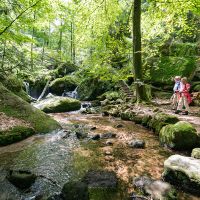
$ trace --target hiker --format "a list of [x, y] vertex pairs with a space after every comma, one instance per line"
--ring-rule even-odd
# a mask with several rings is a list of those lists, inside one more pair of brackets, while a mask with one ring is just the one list
[[175, 110], [176, 110], [178, 105], [178, 101], [180, 97], [180, 93], [179, 93], [181, 82], [181, 78], [180, 76], [176, 76], [174, 79], [175, 82], [174, 87], [173, 89], [174, 93], [172, 96], [171, 101], [172, 99], [172, 109]]
[[[178, 102], [178, 106], [176, 111], [174, 112], [177, 114], [179, 114], [181, 111], [184, 115], [188, 115], [188, 113], [190, 109], [189, 110], [189, 105], [191, 102], [192, 101], [191, 96], [189, 92], [190, 88], [190, 84], [187, 82], [187, 78], [185, 77], [181, 79], [180, 90], [179, 89], [180, 97]], [[182, 112], [183, 111], [185, 112]]]

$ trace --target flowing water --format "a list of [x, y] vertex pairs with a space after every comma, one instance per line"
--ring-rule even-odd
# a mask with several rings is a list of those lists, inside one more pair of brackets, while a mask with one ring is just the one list
[[[126, 192], [129, 193], [133, 192], [132, 185], [133, 178], [142, 175], [148, 175], [155, 179], [160, 179], [163, 171], [163, 166], [164, 160], [174, 153], [159, 146], [158, 137], [154, 134], [146, 129], [132, 122], [124, 121], [110, 117], [103, 117], [97, 114], [87, 115], [80, 114], [79, 112], [72, 112], [70, 113], [64, 113], [52, 114], [52, 116], [62, 124], [64, 130], [45, 135], [37, 135], [15, 144], [0, 148], [0, 200], [23, 200], [21, 199], [29, 200], [33, 199], [40, 194], [44, 194], [48, 196], [61, 191], [63, 184], [80, 176], [91, 168], [103, 168], [114, 171], [120, 179], [126, 186]], [[5, 179], [8, 169], [23, 169], [28, 170], [38, 175], [36, 181], [29, 190], [24, 191], [20, 191]], [[94, 141], [86, 139], [80, 142], [72, 132], [69, 137], [64, 137], [66, 134], [66, 130], [72, 130], [73, 124], [78, 124], [87, 129], [89, 135], [101, 134], [108, 132], [112, 132], [117, 134], [117, 139], [108, 139], [114, 144], [111, 146], [105, 145], [107, 140]], [[131, 149], [126, 144], [133, 139], [143, 139], [146, 143], [146, 149]], [[179, 199], [195, 200], [199, 198], [181, 194]], [[96, 130], [90, 130], [91, 127], [96, 127]], [[121, 128], [116, 127], [120, 124]], [[122, 196], [120, 199], [123, 200]]]

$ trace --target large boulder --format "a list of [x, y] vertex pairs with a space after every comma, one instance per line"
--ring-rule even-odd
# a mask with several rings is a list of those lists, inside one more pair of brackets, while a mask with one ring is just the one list
[[73, 77], [71, 76], [63, 76], [65, 77], [55, 79], [55, 80], [51, 82], [50, 87], [50, 92], [56, 95], [62, 95], [64, 91], [67, 92], [72, 91], [77, 87], [77, 83]]
[[101, 95], [107, 91], [112, 90], [113, 86], [113, 84], [109, 81], [102, 80], [93, 78], [90, 78], [83, 80], [80, 84], [78, 88], [78, 95], [81, 100], [94, 100], [100, 95]]
[[73, 182], [69, 182], [64, 185], [62, 189], [62, 196], [64, 200], [89, 200], [89, 197], [88, 188], [87, 184], [83, 182], [78, 182], [80, 181], [76, 182], [75, 181]]
[[62, 63], [59, 65], [58, 66], [56, 69], [56, 73], [58, 77], [62, 77], [66, 75], [70, 74], [78, 70], [78, 66], [77, 66], [71, 62], [70, 61], [66, 61], [68, 62]]
[[54, 96], [50, 97], [40, 101], [40, 102], [34, 104], [35, 107], [47, 113], [51, 113], [62, 112], [72, 111], [79, 110], [81, 107], [81, 102], [78, 100], [72, 98], [64, 97], [63, 97]]
[[154, 180], [147, 176], [140, 176], [135, 178], [134, 177], [133, 183], [134, 187], [138, 189], [141, 193], [148, 196], [149, 198], [147, 199], [160, 200], [160, 199], [167, 200], [175, 200], [177, 199], [177, 195], [175, 189], [168, 183], [164, 182], [160, 180]]
[[6, 116], [11, 117], [12, 117], [23, 120], [26, 122], [34, 129], [36, 133], [47, 133], [60, 128], [60, 127], [59, 123], [54, 120], [43, 112], [34, 107], [19, 97], [17, 96], [7, 89], [0, 83], [0, 111], [1, 112], [5, 113]]
[[2, 82], [4, 86], [15, 94], [20, 97], [24, 100], [28, 102], [32, 101], [31, 100], [27, 93], [23, 90], [23, 81], [20, 79], [14, 76], [9, 76], [7, 77], [2, 77], [0, 81], [1, 82]]
[[172, 184], [182, 188], [184, 190], [194, 194], [200, 195], [200, 160], [195, 158], [187, 157], [179, 155], [173, 155], [168, 158], [164, 163], [164, 169], [163, 178], [168, 182]]
[[160, 132], [159, 137], [160, 142], [162, 145], [166, 145], [170, 148], [178, 150], [190, 150], [195, 147], [196, 147], [198, 143], [199, 137], [197, 134], [196, 130], [190, 123], [181, 121], [173, 125], [168, 125], [163, 127]]
[[35, 181], [37, 177], [37, 176], [29, 171], [19, 170], [9, 170], [8, 174], [7, 175], [7, 179], [13, 184], [17, 187], [21, 189], [26, 189], [30, 187]]
[[159, 134], [159, 133], [162, 128], [163, 127], [169, 124], [174, 124], [180, 120], [175, 116], [163, 113], [161, 113], [159, 112], [154, 115], [153, 116], [148, 123], [147, 126], [152, 129], [155, 133]]

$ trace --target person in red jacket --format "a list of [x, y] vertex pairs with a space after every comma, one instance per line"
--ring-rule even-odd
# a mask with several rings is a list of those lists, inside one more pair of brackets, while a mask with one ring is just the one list
[[184, 115], [188, 115], [189, 111], [190, 111], [189, 106], [189, 105], [191, 102], [192, 101], [190, 93], [189, 94], [190, 89], [190, 85], [187, 81], [187, 78], [185, 77], [181, 79], [181, 83], [179, 93], [180, 93], [180, 97], [178, 102], [178, 106], [176, 111], [175, 113], [177, 114], [181, 112], [182, 111]]

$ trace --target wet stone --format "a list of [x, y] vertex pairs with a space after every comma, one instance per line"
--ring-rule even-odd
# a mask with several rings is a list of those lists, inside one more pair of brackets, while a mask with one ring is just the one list
[[37, 176], [29, 171], [21, 170], [9, 170], [8, 175], [7, 173], [7, 178], [12, 184], [21, 189], [26, 189], [30, 187], [35, 181], [37, 177]]
[[91, 130], [96, 130], [97, 129], [94, 125], [94, 127], [91, 127], [90, 130], [93, 131]]
[[62, 196], [60, 195], [62, 194], [55, 194], [47, 198], [47, 200], [63, 200]]
[[76, 131], [76, 135], [78, 139], [82, 139], [87, 138], [88, 134], [89, 133], [79, 132], [81, 131]]
[[64, 185], [62, 189], [62, 194], [63, 200], [89, 200], [89, 198], [88, 187], [86, 183], [79, 181], [77, 182], [69, 182]]
[[113, 144], [113, 142], [109, 140], [105, 142], [105, 145], [110, 146], [114, 145]]
[[143, 148], [141, 149], [145, 148], [145, 141], [144, 140], [140, 140], [136, 139], [129, 142], [129, 147], [134, 148]]
[[114, 189], [118, 188], [117, 187], [117, 178], [115, 173], [110, 171], [96, 170], [90, 170], [85, 176], [83, 180], [87, 183], [89, 187], [94, 188]]
[[98, 134], [95, 135], [91, 137], [93, 138], [90, 139], [95, 140], [99, 140], [100, 139], [100, 135]]
[[101, 138], [103, 139], [116, 138], [116, 134], [111, 132], [109, 132], [107, 133], [101, 134]]
[[121, 124], [119, 124], [115, 127], [118, 128], [122, 128], [124, 126]]
[[133, 183], [134, 187], [139, 189], [139, 190], [143, 192], [146, 190], [144, 188], [148, 185], [150, 185], [153, 181], [150, 177], [146, 176], [142, 176], [134, 178]]

